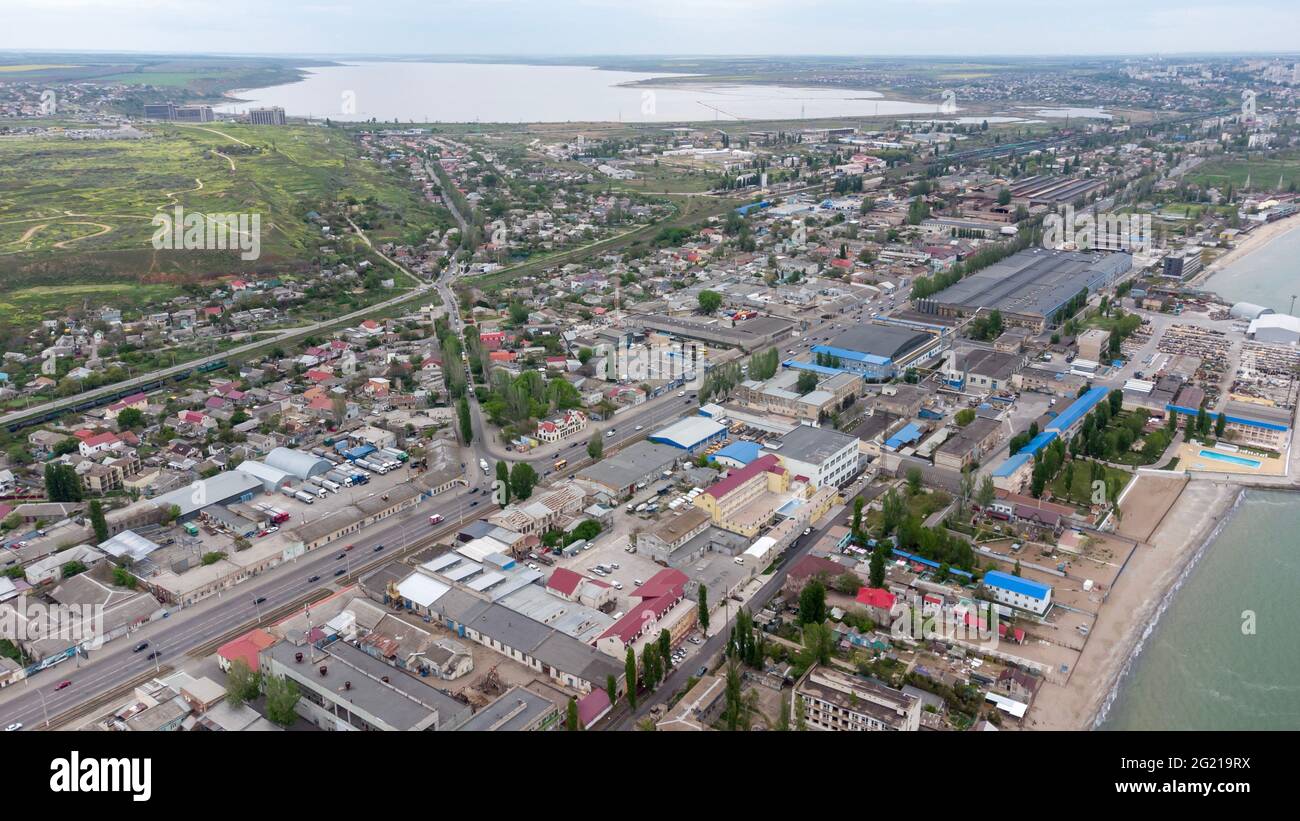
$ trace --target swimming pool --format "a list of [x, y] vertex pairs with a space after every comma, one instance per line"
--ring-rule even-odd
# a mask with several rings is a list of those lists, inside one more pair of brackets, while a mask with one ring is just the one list
[[1203, 449], [1198, 452], [1201, 457], [1227, 462], [1255, 469], [1259, 468], [1263, 463], [1261, 461], [1244, 457], [1227, 454], [1212, 450]]

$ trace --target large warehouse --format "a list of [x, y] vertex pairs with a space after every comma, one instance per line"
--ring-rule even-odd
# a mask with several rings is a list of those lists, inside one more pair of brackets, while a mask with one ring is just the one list
[[312, 476], [324, 474], [333, 468], [333, 464], [327, 460], [305, 452], [282, 447], [276, 447], [266, 457], [265, 462], [268, 466], [283, 471], [296, 477], [300, 480], [305, 480]]
[[936, 294], [917, 301], [916, 308], [924, 313], [960, 317], [970, 316], [980, 309], [1000, 311], [1006, 325], [1026, 327], [1041, 333], [1052, 321], [1053, 316], [1083, 291], [1094, 292], [1115, 282], [1132, 267], [1132, 256], [1126, 253], [1091, 253], [1058, 251], [1034, 248], [1024, 250], [974, 273]]
[[1259, 342], [1285, 344], [1295, 344], [1300, 342], [1300, 318], [1284, 314], [1270, 313], [1257, 316], [1251, 321], [1247, 332], [1249, 337]]
[[940, 350], [940, 338], [932, 334], [907, 328], [881, 325], [866, 325], [849, 328], [826, 344], [812, 346], [813, 354], [825, 354], [838, 358], [840, 369], [862, 374], [867, 380], [886, 380], [896, 377], [909, 366], [929, 359]]
[[648, 437], [649, 441], [682, 449], [691, 454], [715, 441], [726, 437], [727, 427], [705, 416], [698, 415], [684, 418], [665, 427]]

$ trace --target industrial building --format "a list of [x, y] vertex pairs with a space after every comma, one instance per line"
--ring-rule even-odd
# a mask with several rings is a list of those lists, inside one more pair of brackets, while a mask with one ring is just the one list
[[657, 331], [686, 339], [698, 340], [712, 345], [742, 349], [747, 352], [759, 350], [789, 336], [794, 326], [792, 322], [774, 317], [758, 317], [731, 324], [729, 320], [688, 318], [663, 315], [632, 315], [627, 318], [628, 325], [640, 329]]
[[674, 447], [692, 453], [726, 437], [727, 427], [705, 416], [698, 415], [681, 419], [661, 429], [648, 437], [649, 441]]
[[1300, 318], [1284, 314], [1278, 314], [1270, 312], [1256, 317], [1250, 323], [1247, 333], [1248, 337], [1260, 342], [1292, 345], [1300, 343]]
[[[794, 687], [795, 698], [791, 699], [791, 713], [803, 704], [803, 725], [812, 730], [839, 731], [916, 731], [920, 729], [921, 702], [918, 698], [875, 681], [828, 666], [813, 665]], [[798, 715], [792, 715], [791, 724], [799, 722]]]
[[1046, 613], [1051, 604], [1052, 588], [1048, 585], [999, 571], [989, 571], [984, 575], [982, 585], [996, 602], [1041, 616]]
[[794, 477], [804, 477], [813, 488], [840, 487], [858, 472], [858, 438], [829, 428], [823, 428], [801, 425], [766, 446], [768, 451], [776, 455], [785, 469]]
[[936, 294], [917, 301], [916, 307], [920, 312], [942, 316], [966, 317], [982, 310], [985, 314], [998, 309], [1006, 325], [1026, 327], [1041, 333], [1063, 308], [1084, 291], [1091, 293], [1113, 284], [1132, 268], [1132, 256], [1126, 253], [1093, 253], [1058, 251], [1034, 248], [1024, 250], [974, 273]]
[[304, 481], [313, 476], [323, 475], [334, 468], [333, 463], [305, 452], [282, 447], [276, 447], [266, 456], [265, 463], [269, 466], [282, 471]]
[[839, 369], [860, 374], [865, 380], [878, 381], [891, 379], [903, 373], [907, 367], [925, 362], [940, 352], [941, 340], [934, 334], [906, 328], [874, 324], [849, 328], [827, 343], [813, 346], [811, 352], [833, 357]]
[[616, 498], [628, 495], [639, 483], [652, 481], [674, 465], [684, 456], [682, 450], [676, 447], [647, 441], [638, 441], [599, 461], [581, 469], [576, 475], [577, 480], [589, 482], [603, 489], [611, 496]]

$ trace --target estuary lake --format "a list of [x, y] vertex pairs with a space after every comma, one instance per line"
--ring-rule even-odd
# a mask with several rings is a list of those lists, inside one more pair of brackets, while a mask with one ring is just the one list
[[241, 113], [252, 107], [282, 106], [288, 115], [348, 121], [385, 120], [428, 122], [653, 122], [750, 119], [790, 119], [849, 116], [936, 115], [942, 100], [930, 104], [888, 100], [872, 91], [722, 83], [705, 85], [653, 87], [625, 85], [668, 75], [606, 70], [575, 66], [398, 62], [360, 62], [311, 69], [305, 78], [294, 83], [235, 92], [238, 101], [219, 107], [224, 113]]

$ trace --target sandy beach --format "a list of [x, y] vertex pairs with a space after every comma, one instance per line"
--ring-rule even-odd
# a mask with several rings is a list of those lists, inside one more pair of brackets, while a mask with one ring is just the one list
[[1259, 227], [1251, 232], [1234, 247], [1218, 257], [1209, 265], [1189, 281], [1190, 286], [1205, 288], [1210, 278], [1228, 264], [1243, 258], [1260, 249], [1279, 236], [1300, 227], [1300, 215], [1293, 215]]
[[1167, 596], [1242, 494], [1241, 486], [1206, 480], [1193, 480], [1188, 483], [1148, 543], [1139, 545], [1102, 609], [1067, 687], [1044, 681], [1026, 717], [1025, 728], [1044, 730], [1090, 730], [1112, 697], [1115, 686], [1144, 638], [1148, 635]]

